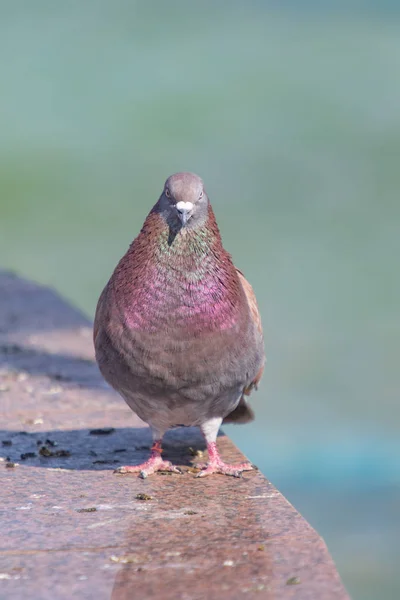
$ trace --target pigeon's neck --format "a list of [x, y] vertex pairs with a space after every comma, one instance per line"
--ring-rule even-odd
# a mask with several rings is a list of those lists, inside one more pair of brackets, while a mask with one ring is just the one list
[[192, 272], [197, 269], [206, 272], [210, 259], [218, 259], [218, 255], [224, 252], [221, 241], [218, 229], [211, 228], [207, 222], [205, 224], [194, 229], [189, 229], [183, 228], [175, 232], [168, 228], [163, 229], [160, 233], [156, 242], [154, 250], [154, 257], [156, 262], [161, 268], [177, 270], [184, 274], [186, 270]]
[[146, 220], [141, 232], [117, 268], [114, 277], [114, 289], [118, 291], [118, 303], [128, 318], [130, 327], [156, 330], [175, 322], [182, 326], [207, 329], [230, 327], [235, 320], [242, 291], [236, 270], [228, 253], [224, 250], [215, 218], [210, 207], [209, 217], [203, 226], [188, 230], [182, 229], [173, 235], [159, 214], [151, 213]]
[[134, 241], [126, 256], [135, 264], [138, 259], [152, 268], [157, 267], [164, 271], [172, 270], [175, 274], [179, 272], [184, 276], [186, 272], [193, 272], [197, 269], [205, 273], [210, 270], [211, 265], [215, 266], [229, 256], [223, 248], [219, 230], [211, 206], [209, 206], [207, 220], [201, 225], [194, 228], [183, 228], [176, 230], [170, 228], [161, 215], [153, 210], [148, 216], [139, 235]]

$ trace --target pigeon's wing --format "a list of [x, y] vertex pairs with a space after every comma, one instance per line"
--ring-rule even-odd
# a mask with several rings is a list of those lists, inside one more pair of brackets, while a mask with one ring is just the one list
[[[254, 291], [251, 285], [246, 279], [243, 274], [239, 269], [236, 269], [238, 275], [246, 296], [252, 318], [261, 337], [263, 334], [261, 319]], [[254, 387], [256, 390], [258, 385], [262, 377], [264, 369], [264, 365], [262, 365], [254, 380], [245, 388], [244, 393], [245, 395], [249, 395]]]
[[96, 342], [99, 332], [101, 324], [104, 318], [106, 299], [107, 285], [103, 290], [98, 301], [95, 316], [93, 330], [93, 339], [96, 347]]
[[258, 307], [255, 294], [253, 289], [250, 283], [246, 279], [243, 274], [240, 270], [236, 268], [237, 273], [239, 277], [240, 282], [244, 290], [250, 309], [253, 320], [255, 323], [260, 334], [262, 335], [263, 332], [262, 327], [261, 318]]
[[[243, 390], [243, 394], [235, 410], [228, 414], [223, 421], [225, 423], [246, 423], [254, 419], [254, 413], [245, 398], [247, 396], [251, 393], [253, 389], [257, 389], [259, 383], [262, 377], [264, 369], [264, 364], [263, 364], [252, 382]], [[240, 282], [244, 290], [250, 310], [251, 315], [253, 320], [260, 335], [263, 335], [261, 319], [254, 291], [250, 284], [239, 269], [236, 269]]]

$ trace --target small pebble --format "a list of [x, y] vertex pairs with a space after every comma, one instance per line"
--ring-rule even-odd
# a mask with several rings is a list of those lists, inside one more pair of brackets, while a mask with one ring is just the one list
[[41, 456], [49, 458], [50, 457], [68, 457], [72, 454], [67, 450], [65, 450], [59, 449], [61, 450], [53, 451], [49, 450], [46, 446], [42, 446], [39, 451], [39, 453]]
[[21, 460], [24, 460], [28, 458], [34, 458], [36, 457], [36, 453], [32, 452], [27, 452], [20, 455]]
[[52, 456], [52, 452], [45, 446], [42, 446], [39, 451], [39, 454], [42, 456], [46, 457], [50, 457]]
[[115, 430], [115, 429], [111, 427], [109, 428], [103, 428], [93, 429], [89, 431], [90, 435], [108, 435], [114, 432]]
[[301, 583], [301, 581], [299, 577], [291, 577], [286, 581], [286, 585], [296, 585]]
[[54, 457], [70, 457], [71, 455], [70, 451], [66, 450], [64, 450], [60, 449], [52, 453]]
[[142, 493], [140, 493], [136, 495], [136, 499], [144, 501], [152, 500], [152, 496]]
[[190, 448], [188, 449], [190, 454], [195, 457], [203, 457], [204, 453], [203, 451], [198, 449], [193, 449], [192, 447], [188, 447]]
[[39, 418], [32, 419], [28, 419], [24, 421], [24, 424], [29, 425], [34, 425], [43, 424], [44, 422], [42, 418], [38, 417]]
[[42, 393], [45, 395], [54, 395], [59, 393], [63, 391], [63, 390], [61, 386], [52, 386], [47, 390]]
[[135, 555], [131, 554], [133, 555], [118, 556], [114, 555], [110, 556], [110, 560], [113, 562], [125, 564], [132, 563], [138, 563], [143, 562], [144, 558], [139, 555]]

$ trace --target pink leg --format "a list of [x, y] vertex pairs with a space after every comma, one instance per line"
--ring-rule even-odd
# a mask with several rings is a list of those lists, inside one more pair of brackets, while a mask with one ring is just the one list
[[158, 438], [153, 444], [150, 457], [147, 461], [139, 465], [129, 466], [120, 466], [115, 472], [124, 474], [129, 473], [139, 473], [139, 476], [144, 479], [158, 471], [169, 471], [177, 473], [181, 473], [181, 470], [174, 466], [168, 461], [164, 461], [161, 456], [162, 450], [161, 444], [162, 440]]
[[206, 443], [209, 456], [209, 459], [207, 464], [203, 466], [203, 470], [197, 474], [197, 477], [204, 477], [210, 474], [218, 473], [237, 477], [241, 477], [241, 472], [254, 469], [250, 463], [244, 463], [233, 465], [226, 464], [222, 459], [217, 448], [216, 442]]
[[223, 462], [218, 451], [216, 440], [218, 432], [222, 422], [222, 418], [213, 418], [201, 424], [201, 429], [206, 441], [209, 458], [207, 465], [197, 465], [203, 469], [196, 477], [204, 477], [210, 474], [217, 473], [236, 477], [240, 477], [242, 472], [245, 471], [252, 470], [253, 466], [249, 463], [244, 463], [236, 465], [229, 465]]

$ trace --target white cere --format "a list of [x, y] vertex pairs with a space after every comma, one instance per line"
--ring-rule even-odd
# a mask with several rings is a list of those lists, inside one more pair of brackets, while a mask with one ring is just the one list
[[176, 204], [176, 208], [180, 211], [188, 212], [192, 210], [193, 208], [193, 204], [192, 202], [188, 202], [180, 201]]

